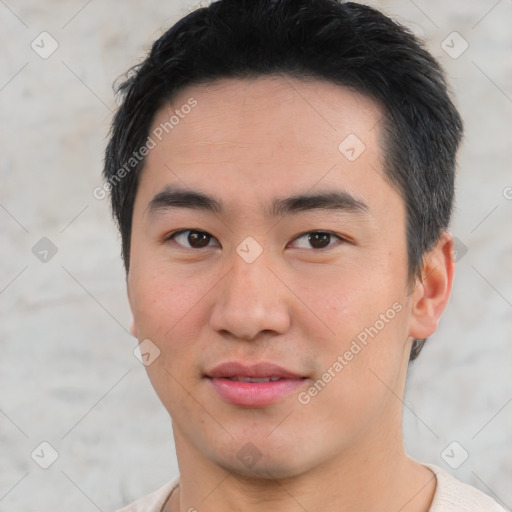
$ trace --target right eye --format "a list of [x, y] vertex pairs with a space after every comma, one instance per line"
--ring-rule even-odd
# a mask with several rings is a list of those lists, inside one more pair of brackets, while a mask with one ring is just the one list
[[168, 236], [166, 240], [173, 240], [179, 245], [187, 249], [201, 249], [207, 247], [213, 247], [210, 244], [211, 241], [216, 240], [213, 236], [208, 233], [204, 231], [198, 230], [189, 229], [178, 231]]

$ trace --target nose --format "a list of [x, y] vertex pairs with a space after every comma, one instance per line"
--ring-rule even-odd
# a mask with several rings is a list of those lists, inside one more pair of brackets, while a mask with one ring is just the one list
[[290, 312], [291, 306], [287, 289], [270, 268], [271, 262], [262, 255], [255, 261], [248, 263], [235, 252], [231, 269], [215, 289], [216, 293], [215, 300], [210, 320], [211, 329], [225, 336], [230, 335], [235, 339], [254, 340], [260, 337], [285, 333], [291, 325]]

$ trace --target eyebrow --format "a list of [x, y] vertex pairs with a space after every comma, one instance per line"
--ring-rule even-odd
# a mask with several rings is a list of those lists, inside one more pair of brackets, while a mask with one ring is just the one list
[[[327, 190], [309, 194], [301, 194], [279, 199], [274, 199], [267, 210], [268, 216], [275, 217], [316, 210], [325, 210], [344, 211], [350, 213], [368, 213], [368, 206], [363, 202], [344, 190]], [[224, 210], [223, 203], [214, 197], [201, 192], [173, 185], [169, 185], [154, 196], [148, 205], [147, 210], [149, 214], [155, 214], [169, 210], [183, 208], [208, 211], [221, 215]]]

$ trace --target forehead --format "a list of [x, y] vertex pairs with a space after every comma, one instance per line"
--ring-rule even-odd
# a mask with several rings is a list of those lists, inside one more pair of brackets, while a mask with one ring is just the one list
[[209, 143], [236, 144], [243, 142], [249, 146], [256, 146], [269, 140], [287, 146], [299, 142], [305, 151], [319, 147], [319, 138], [324, 138], [325, 148], [338, 152], [338, 141], [352, 132], [371, 146], [380, 131], [375, 128], [382, 116], [381, 110], [375, 101], [357, 91], [325, 81], [310, 79], [306, 81], [280, 75], [248, 79], [227, 79], [208, 84], [187, 87], [178, 94], [171, 104], [165, 105], [155, 116], [153, 129], [166, 123], [175, 111], [180, 111], [192, 98], [198, 103], [191, 112], [180, 117], [179, 123], [168, 132], [172, 132], [174, 140], [187, 143], [193, 142], [196, 146]]
[[330, 187], [342, 184], [344, 189], [357, 195], [357, 189], [364, 185], [367, 191], [387, 185], [382, 172], [383, 153], [381, 148], [379, 123], [383, 116], [381, 108], [370, 98], [349, 88], [316, 79], [302, 80], [281, 75], [248, 79], [226, 79], [211, 83], [186, 87], [176, 97], [157, 112], [149, 134], [157, 144], [148, 154], [140, 185], [155, 194], [169, 182], [182, 182], [185, 186], [213, 189], [224, 195], [232, 191], [239, 194], [243, 187], [248, 197], [266, 195], [276, 196], [276, 190], [303, 192], [319, 185]]

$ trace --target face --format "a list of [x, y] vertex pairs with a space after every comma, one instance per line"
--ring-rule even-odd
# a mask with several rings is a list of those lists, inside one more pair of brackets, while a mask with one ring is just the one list
[[[223, 80], [213, 84], [189, 87], [157, 114], [150, 134], [157, 145], [149, 152], [140, 180], [134, 208], [128, 291], [134, 322], [133, 333], [160, 354], [146, 369], [153, 386], [171, 416], [178, 451], [194, 452], [199, 459], [236, 473], [278, 477], [293, 476], [352, 453], [368, 453], [394, 431], [400, 434], [401, 400], [410, 347], [411, 298], [408, 292], [405, 204], [396, 190], [384, 178], [379, 126], [382, 110], [371, 100], [349, 89], [319, 81], [306, 82], [282, 77], [267, 77], [249, 80]], [[163, 131], [162, 126], [181, 107], [179, 122]]]

